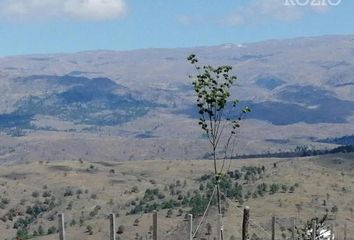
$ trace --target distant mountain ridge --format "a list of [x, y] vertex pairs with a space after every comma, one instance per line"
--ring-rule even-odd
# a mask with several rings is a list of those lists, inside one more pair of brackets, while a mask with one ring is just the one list
[[[293, 148], [297, 145], [312, 144], [317, 147], [327, 147], [335, 142], [318, 142], [322, 139], [339, 137], [354, 134], [354, 36], [323, 36], [317, 37], [266, 41], [257, 43], [239, 44], [225, 44], [217, 46], [189, 48], [163, 49], [146, 49], [130, 51], [92, 51], [69, 54], [54, 54], [6, 57], [0, 58], [0, 112], [0, 131], [5, 135], [25, 136], [41, 135], [48, 131], [59, 134], [70, 132], [71, 136], [86, 138], [88, 133], [94, 139], [107, 136], [121, 137], [123, 142], [137, 141], [137, 145], [141, 144], [142, 152], [149, 152], [148, 156], [132, 154], [127, 150], [120, 151], [122, 158], [126, 159], [159, 157], [170, 158], [180, 154], [186, 158], [203, 156], [206, 152], [196, 155], [198, 142], [204, 140], [195, 121], [194, 104], [194, 93], [188, 75], [195, 73], [193, 68], [186, 62], [186, 57], [192, 53], [197, 54], [201, 64], [222, 65], [231, 65], [238, 78], [232, 94], [241, 100], [241, 104], [251, 106], [253, 110], [247, 117], [249, 126], [243, 130], [245, 145], [242, 149], [245, 153], [251, 153]], [[174, 150], [167, 146], [177, 146]]]
[[146, 114], [150, 108], [157, 106], [157, 104], [136, 99], [128, 92], [121, 94], [116, 93], [120, 88], [126, 91], [124, 87], [107, 78], [95, 78], [91, 79], [84, 77], [75, 77], [66, 75], [62, 76], [43, 76], [36, 75], [22, 78], [18, 78], [14, 81], [20, 84], [41, 84], [43, 81], [50, 85], [63, 87], [66, 90], [37, 96], [29, 96], [20, 100], [16, 105], [18, 107], [12, 113], [0, 115], [0, 127], [5, 128], [13, 127], [22, 128], [33, 128], [30, 123], [35, 115], [39, 115], [57, 117], [62, 120], [85, 124], [98, 125], [115, 125], [123, 123]]

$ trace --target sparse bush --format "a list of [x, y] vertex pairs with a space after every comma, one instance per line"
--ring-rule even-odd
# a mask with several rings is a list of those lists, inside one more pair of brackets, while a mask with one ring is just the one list
[[135, 219], [133, 226], [139, 226], [139, 221], [140, 223], [139, 219]]
[[25, 199], [21, 199], [20, 201], [20, 205], [25, 205], [25, 204], [27, 200]]
[[166, 216], [167, 218], [171, 218], [172, 214], [173, 214], [173, 210], [172, 209], [168, 209]]
[[338, 208], [335, 204], [331, 209], [332, 214], [333, 213], [337, 213], [338, 212]]
[[2, 203], [6, 205], [10, 203], [10, 199], [6, 198], [4, 198], [1, 200], [1, 204]]
[[16, 235], [17, 239], [29, 239], [30, 237], [29, 233], [28, 232], [26, 229], [19, 229], [18, 231], [17, 229]]
[[136, 193], [140, 192], [139, 191], [138, 186], [133, 186], [131, 190], [131, 192]]
[[49, 191], [45, 191], [42, 193], [42, 197], [47, 198], [45, 197], [50, 197], [51, 196], [51, 192]]
[[66, 188], [64, 193], [64, 197], [73, 196], [73, 190], [70, 188]]
[[86, 229], [89, 235], [93, 235], [93, 227], [91, 225], [87, 225]]
[[32, 197], [37, 198], [39, 197], [39, 192], [38, 191], [35, 191], [32, 193]]
[[121, 224], [118, 228], [117, 234], [118, 233], [119, 234], [123, 234], [125, 230], [125, 227], [122, 225]]
[[53, 226], [49, 228], [47, 232], [48, 235], [53, 234], [57, 232], [57, 230], [55, 226]]

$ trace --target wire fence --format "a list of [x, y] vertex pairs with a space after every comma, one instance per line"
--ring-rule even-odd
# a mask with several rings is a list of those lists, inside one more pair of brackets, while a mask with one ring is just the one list
[[[215, 197], [217, 189], [214, 188], [208, 202], [202, 215], [195, 218], [189, 214], [184, 217], [176, 218], [172, 218], [165, 216], [158, 218], [158, 212], [156, 211], [148, 215], [149, 219], [152, 219], [151, 224], [145, 224], [142, 230], [145, 234], [140, 234], [136, 233], [137, 236], [126, 239], [139, 240], [211, 240], [218, 239], [225, 240], [325, 240], [354, 240], [354, 222], [350, 219], [343, 221], [328, 221], [324, 224], [316, 222], [318, 220], [312, 219], [313, 225], [300, 235], [297, 230], [302, 227], [303, 223], [299, 223], [296, 218], [282, 218], [273, 216], [269, 216], [267, 221], [260, 222], [253, 217], [252, 210], [247, 207], [243, 208], [239, 203], [229, 198], [222, 192], [220, 193], [223, 199], [223, 208], [227, 209], [221, 217], [216, 219], [216, 210], [211, 206], [212, 201]], [[115, 216], [111, 213], [110, 220], [109, 240], [116, 240], [122, 239], [117, 236], [117, 227], [115, 224]], [[58, 218], [59, 240], [66, 240], [65, 223], [64, 214], [59, 214]], [[223, 239], [219, 237], [224, 235]]]
[[[329, 222], [323, 225], [315, 225], [315, 235], [313, 235], [313, 229], [310, 228], [305, 235], [300, 235], [295, 231], [296, 227], [296, 219], [277, 218], [270, 216], [267, 222], [260, 223], [252, 217], [252, 211], [249, 215], [248, 224], [245, 225], [245, 208], [243, 209], [235, 202], [230, 199], [226, 198], [227, 206], [229, 210], [227, 214], [234, 218], [227, 218], [227, 221], [218, 224], [213, 214], [208, 215], [207, 212], [211, 210], [210, 206], [207, 206], [206, 210], [202, 216], [194, 219], [185, 218], [171, 219], [167, 221], [165, 216], [158, 217], [158, 212], [151, 213], [148, 217], [152, 219], [156, 218], [156, 221], [150, 221], [151, 225], [144, 225], [141, 230], [144, 234], [137, 233], [133, 236], [126, 238], [117, 236], [117, 227], [114, 221], [114, 213], [111, 218], [110, 231], [105, 234], [105, 239], [116, 240], [122, 239], [143, 240], [209, 240], [220, 239], [218, 227], [225, 233], [223, 240], [318, 240], [354, 240], [352, 232], [354, 228], [354, 223], [351, 221], [338, 222], [334, 221]], [[64, 214], [59, 214], [58, 220], [59, 240], [66, 240], [65, 223]], [[245, 226], [247, 231], [245, 236]], [[214, 226], [218, 226], [216, 230]]]

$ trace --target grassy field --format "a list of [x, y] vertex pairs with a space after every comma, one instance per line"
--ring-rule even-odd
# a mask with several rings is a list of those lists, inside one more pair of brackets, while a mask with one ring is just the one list
[[[51, 227], [57, 227], [57, 213], [64, 212], [67, 224], [67, 238], [72, 240], [85, 239], [108, 239], [109, 227], [108, 215], [113, 212], [117, 214], [117, 226], [124, 225], [124, 232], [118, 235], [120, 239], [149, 239], [152, 220], [151, 213], [126, 214], [143, 198], [147, 189], [158, 189], [167, 199], [171, 198], [169, 186], [174, 185], [177, 192], [183, 195], [192, 194], [200, 188], [200, 176], [212, 173], [212, 162], [205, 160], [193, 161], [133, 161], [121, 163], [115, 162], [83, 162], [78, 161], [34, 162], [18, 165], [2, 166], [0, 170], [0, 190], [1, 194], [0, 223], [1, 239], [13, 239], [16, 235], [17, 230], [13, 228], [18, 219], [28, 217], [28, 232], [31, 234], [41, 226], [43, 230], [43, 236], [37, 236], [32, 239], [49, 240], [59, 239], [57, 233], [46, 235]], [[259, 178], [241, 182], [244, 192], [253, 191], [258, 184], [263, 183], [269, 184], [275, 183], [288, 186], [285, 191], [281, 190], [274, 194], [266, 193], [262, 196], [251, 197], [243, 202], [235, 201], [223, 201], [224, 212], [224, 226], [226, 239], [240, 239], [242, 212], [244, 206], [250, 206], [252, 221], [250, 231], [261, 239], [269, 239], [271, 216], [277, 216], [277, 239], [285, 239], [290, 237], [289, 229], [292, 218], [296, 218], [296, 224], [300, 226], [313, 217], [321, 217], [327, 212], [336, 225], [338, 237], [343, 239], [344, 223], [348, 222], [349, 240], [354, 234], [354, 221], [353, 217], [354, 199], [354, 154], [342, 154], [307, 158], [234, 160], [226, 163], [226, 169], [234, 171], [244, 166], [265, 167], [265, 171]], [[190, 208], [181, 206], [176, 208], [159, 210], [159, 239], [187, 239], [187, 223], [184, 219]], [[197, 239], [213, 239], [216, 232], [216, 210], [214, 205], [208, 214]], [[210, 235], [206, 235], [206, 223], [210, 223], [213, 227]], [[288, 190], [290, 186], [296, 186], [294, 193]], [[198, 224], [200, 217], [196, 218], [194, 225]], [[88, 226], [92, 226], [92, 232], [88, 231]], [[29, 220], [30, 214], [36, 216]], [[41, 209], [36, 215], [37, 208]]]

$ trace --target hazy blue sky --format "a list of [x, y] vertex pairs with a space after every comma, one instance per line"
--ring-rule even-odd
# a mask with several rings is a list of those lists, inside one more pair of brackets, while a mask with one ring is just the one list
[[[328, 5], [324, 6], [285, 6], [285, 0], [0, 0], [0, 56], [9, 55], [35, 53], [68, 52], [73, 52], [85, 50], [102, 49], [122, 50], [143, 48], [180, 47], [250, 42], [268, 39], [331, 34], [354, 34], [354, 1], [350, 0], [323, 0], [331, 3], [341, 2], [336, 6]], [[306, 0], [293, 0], [294, 4], [306, 2]]]

